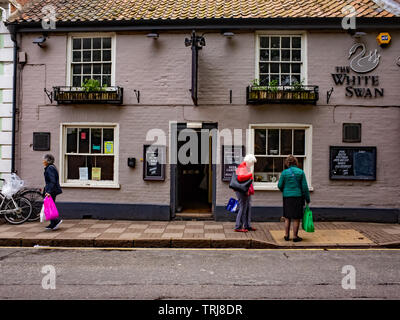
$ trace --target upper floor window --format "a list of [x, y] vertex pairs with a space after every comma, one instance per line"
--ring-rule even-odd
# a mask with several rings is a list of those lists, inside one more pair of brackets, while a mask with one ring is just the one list
[[115, 54], [114, 45], [114, 37], [111, 35], [97, 35], [95, 36], [74, 36], [70, 37], [70, 53], [69, 74], [70, 76], [68, 85], [75, 87], [81, 87], [84, 82], [89, 79], [97, 80], [101, 86], [105, 85], [109, 87], [114, 85], [114, 58]]
[[292, 85], [295, 83], [301, 83], [304, 79], [304, 68], [303, 64], [304, 60], [304, 40], [302, 35], [265, 35], [261, 34], [257, 37], [258, 41], [258, 52], [257, 56], [258, 60], [258, 68], [257, 72], [260, 85], [268, 86], [272, 84], [286, 86]]

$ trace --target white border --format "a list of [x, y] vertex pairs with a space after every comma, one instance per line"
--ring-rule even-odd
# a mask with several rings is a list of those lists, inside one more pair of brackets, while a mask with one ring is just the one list
[[[120, 188], [119, 181], [119, 123], [111, 123], [89, 122], [77, 122], [73, 123], [60, 123], [60, 146], [59, 144], [60, 149], [59, 166], [61, 175], [60, 176], [60, 183], [61, 187], [95, 188]], [[99, 127], [103, 128], [112, 127], [114, 128], [114, 182], [90, 181], [85, 181], [73, 180], [67, 181], [66, 176], [65, 160], [66, 146], [64, 142], [66, 138], [66, 127], [85, 128], [94, 128]]]
[[111, 86], [115, 86], [116, 74], [116, 33], [114, 32], [108, 33], [69, 33], [67, 39], [67, 57], [66, 80], [66, 86], [72, 86], [72, 81], [71, 77], [72, 69], [71, 71], [72, 59], [72, 38], [76, 37], [83, 38], [88, 37], [86, 38], [99, 37], [111, 37], [111, 54], [112, 58], [111, 62], [112, 66], [111, 75]]
[[[249, 128], [250, 132], [249, 137], [247, 143], [249, 153], [254, 154], [254, 129], [259, 128], [263, 129], [265, 128], [294, 129], [305, 129], [306, 160], [304, 163], [304, 170], [309, 188], [310, 192], [314, 190], [312, 186], [312, 124], [284, 123], [263, 123], [261, 124], [249, 124]], [[275, 191], [279, 191], [278, 183], [259, 182], [254, 182], [254, 190]], [[254, 166], [253, 168], [253, 174], [254, 172]]]

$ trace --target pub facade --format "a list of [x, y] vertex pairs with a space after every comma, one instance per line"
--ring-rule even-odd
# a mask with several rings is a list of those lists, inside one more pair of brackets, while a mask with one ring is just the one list
[[311, 193], [311, 207], [316, 219], [398, 222], [400, 203], [400, 173], [397, 168], [400, 151], [400, 27], [400, 19], [396, 10], [373, 1], [349, 2], [356, 11], [355, 28], [348, 28], [352, 22], [343, 10], [349, 1], [284, 1], [279, 5], [257, 5], [257, 1], [202, 2], [160, 1], [156, 4], [142, 1], [92, 1], [86, 8], [86, 1], [32, 1], [8, 23], [9, 30], [16, 35], [18, 55], [16, 108], [18, 112], [14, 161], [18, 175], [30, 186], [43, 186], [42, 158], [48, 152], [55, 156], [63, 193], [57, 200], [64, 218], [159, 220], [207, 218], [218, 220], [234, 220], [234, 214], [224, 210], [228, 200], [235, 195], [229, 187], [230, 174], [246, 153], [253, 153], [257, 159], [254, 169], [253, 221], [276, 221], [282, 216], [282, 196], [276, 185], [288, 154], [295, 155], [306, 175]]

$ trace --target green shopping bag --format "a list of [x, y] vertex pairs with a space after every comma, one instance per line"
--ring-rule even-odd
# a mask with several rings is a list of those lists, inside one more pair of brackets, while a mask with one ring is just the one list
[[303, 218], [302, 221], [302, 227], [304, 231], [312, 233], [313, 231], [314, 233], [314, 227], [312, 213], [308, 205], [306, 205]]

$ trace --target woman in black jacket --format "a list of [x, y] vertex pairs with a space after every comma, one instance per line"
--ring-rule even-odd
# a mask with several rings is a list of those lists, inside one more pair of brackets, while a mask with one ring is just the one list
[[[44, 176], [46, 184], [44, 188], [44, 193], [46, 197], [51, 196], [55, 203], [56, 196], [62, 193], [62, 191], [59, 182], [59, 175], [57, 170], [54, 164], [55, 158], [50, 154], [46, 154], [43, 158], [44, 172]], [[50, 230], [56, 230], [62, 222], [59, 218], [55, 218], [57, 219], [50, 220], [50, 225], [45, 228]]]

